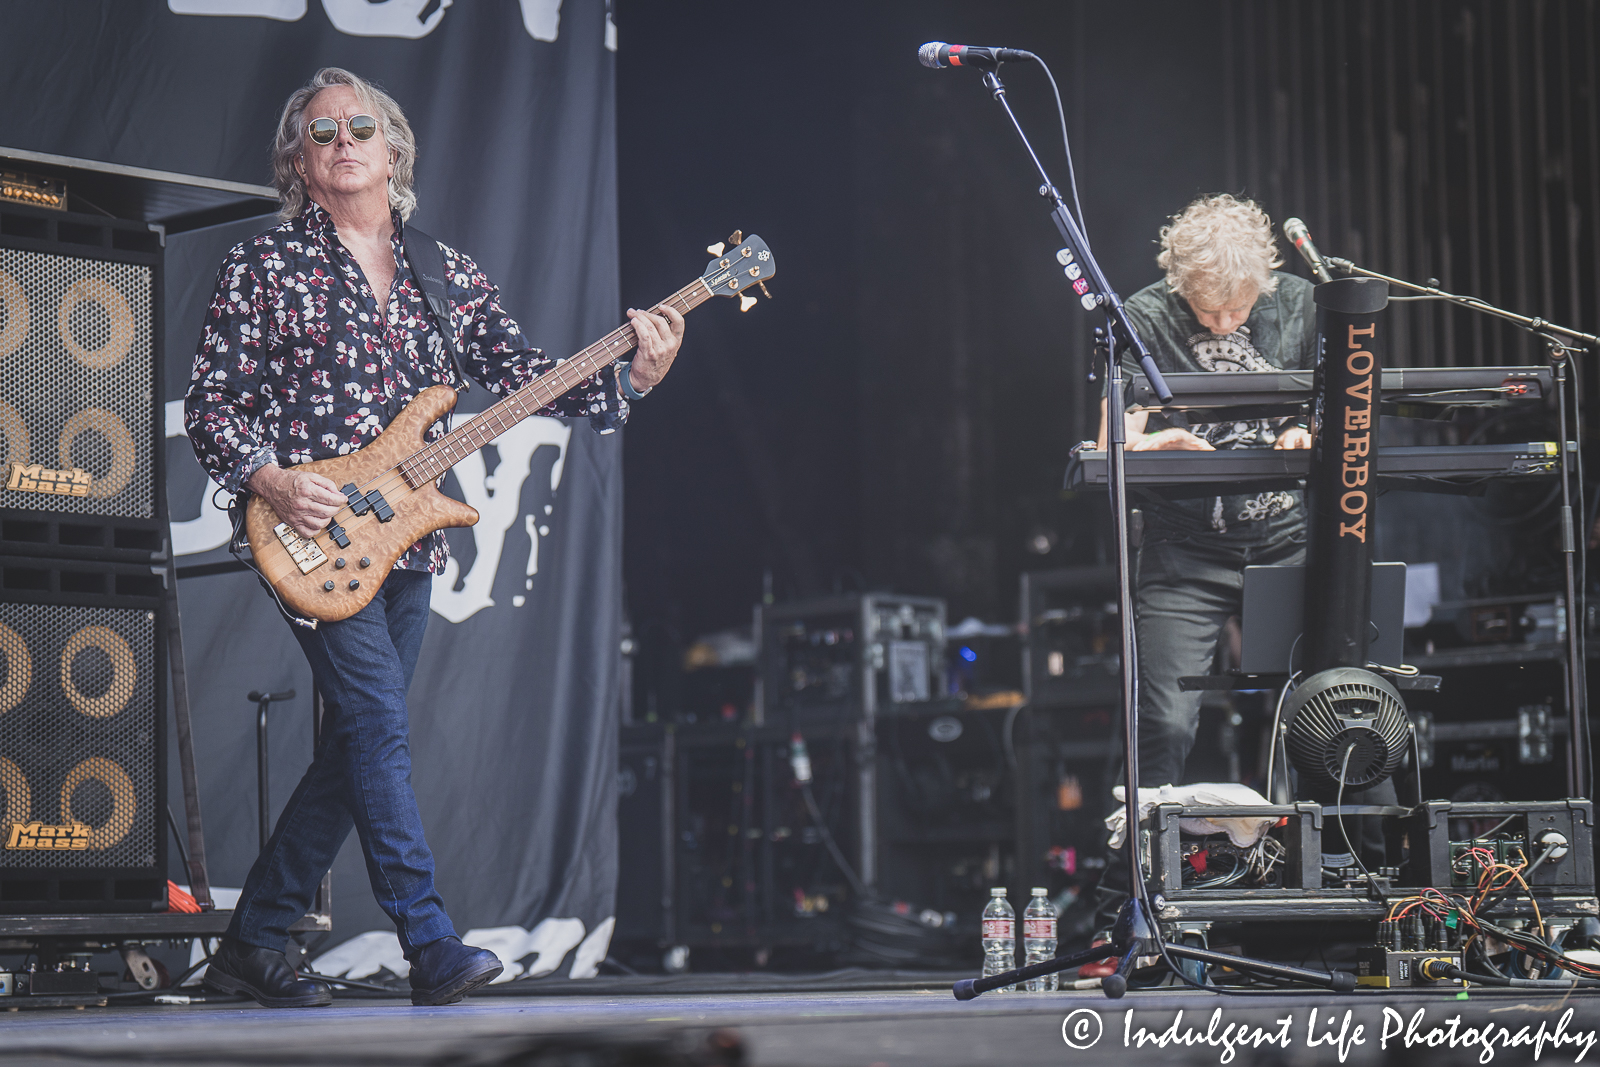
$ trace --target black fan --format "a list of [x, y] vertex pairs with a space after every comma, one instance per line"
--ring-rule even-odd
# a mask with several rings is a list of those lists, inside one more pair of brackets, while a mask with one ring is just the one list
[[1402, 762], [1411, 727], [1400, 694], [1385, 678], [1359, 668], [1336, 668], [1316, 673], [1290, 692], [1283, 711], [1287, 752], [1300, 774], [1320, 783], [1339, 785], [1341, 770], [1348, 763], [1344, 779], [1345, 787], [1370, 787], [1390, 777]]

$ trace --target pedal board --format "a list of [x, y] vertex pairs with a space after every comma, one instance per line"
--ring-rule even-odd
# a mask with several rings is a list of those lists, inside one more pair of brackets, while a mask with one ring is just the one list
[[1427, 962], [1442, 963], [1458, 968], [1464, 968], [1461, 952], [1450, 950], [1397, 950], [1379, 946], [1364, 946], [1357, 950], [1357, 982], [1360, 987], [1397, 988], [1451, 984], [1466, 985], [1462, 981], [1430, 976]]
[[1477, 875], [1470, 856], [1475, 852], [1498, 863], [1530, 866], [1527, 881], [1533, 889], [1595, 895], [1593, 848], [1593, 803], [1585, 798], [1543, 802], [1464, 803], [1428, 801], [1414, 809], [1404, 824], [1411, 851], [1403, 874], [1404, 884], [1459, 891], [1477, 884]]
[[[1384, 810], [1389, 854], [1385, 866], [1371, 868], [1372, 874], [1347, 868], [1325, 874], [1321, 865], [1324, 837], [1332, 833], [1326, 852], [1347, 851], [1327, 810], [1315, 804], [1218, 808], [1160, 804], [1143, 830], [1145, 870], [1158, 917], [1162, 922], [1305, 921], [1380, 921], [1386, 918], [1392, 901], [1430, 888], [1457, 893], [1469, 892], [1478, 882], [1479, 860], [1523, 868], [1539, 911], [1546, 916], [1600, 916], [1594, 871], [1592, 801], [1580, 799], [1466, 804], [1431, 800], [1413, 809]], [[1180, 824], [1198, 819], [1233, 820], [1273, 817], [1268, 849], [1253, 854], [1232, 844], [1224, 835], [1196, 835], [1183, 830]], [[1528, 892], [1496, 903], [1491, 914], [1506, 918], [1534, 915]]]

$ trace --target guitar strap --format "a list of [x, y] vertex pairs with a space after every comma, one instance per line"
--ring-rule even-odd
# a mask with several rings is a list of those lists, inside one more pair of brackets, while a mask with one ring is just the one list
[[450, 353], [463, 380], [467, 380], [466, 370], [455, 344], [451, 320], [451, 310], [443, 252], [438, 241], [414, 226], [405, 225], [403, 242], [406, 258], [414, 279], [424, 295], [446, 347]]

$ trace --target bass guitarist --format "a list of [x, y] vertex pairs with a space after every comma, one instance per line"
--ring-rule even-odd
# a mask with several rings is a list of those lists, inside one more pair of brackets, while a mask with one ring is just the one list
[[[496, 395], [506, 395], [534, 380], [557, 362], [528, 346], [520, 329], [501, 307], [498, 290], [468, 257], [441, 244], [449, 293], [448, 344], [405, 255], [405, 221], [417, 205], [412, 183], [416, 147], [411, 128], [394, 99], [348, 71], [326, 67], [288, 98], [271, 155], [283, 224], [233, 248], [221, 269], [183, 408], [188, 434], [203, 468], [225, 489], [259, 495], [299, 535], [311, 538], [349, 501], [332, 480], [296, 466], [355, 452], [375, 439], [407, 402], [429, 386], [470, 387], [458, 366]], [[410, 969], [413, 1004], [449, 1004], [496, 977], [503, 967], [494, 953], [461, 944], [440, 896], [410, 777], [406, 696], [429, 615], [430, 575], [442, 572], [449, 552], [442, 532], [434, 531], [402, 554], [370, 603], [350, 617], [315, 627], [292, 626], [326, 702], [325, 726], [313, 759], [249, 874], [226, 936], [208, 968], [206, 985], [278, 1008], [330, 1004], [327, 986], [297, 978], [284, 955], [289, 926], [310, 908], [314, 891], [351, 829], [356, 829], [376, 899], [394, 923]], [[628, 311], [639, 348], [633, 360], [608, 367], [539, 412], [588, 419], [603, 434], [625, 423], [629, 408], [666, 375], [682, 342], [685, 320], [675, 309]]]

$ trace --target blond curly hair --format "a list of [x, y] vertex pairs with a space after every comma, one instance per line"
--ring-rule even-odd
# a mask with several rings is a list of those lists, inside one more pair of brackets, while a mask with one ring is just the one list
[[1253, 290], [1259, 295], [1274, 293], [1278, 280], [1272, 273], [1283, 261], [1273, 236], [1271, 219], [1254, 201], [1223, 193], [1197, 198], [1160, 230], [1159, 266], [1165, 271], [1168, 287], [1192, 304], [1208, 309], [1225, 307], [1236, 298]]
[[386, 142], [394, 157], [393, 174], [388, 187], [389, 205], [407, 220], [416, 208], [417, 198], [413, 188], [414, 167], [418, 153], [413, 132], [402, 110], [392, 97], [372, 83], [342, 68], [326, 67], [318, 71], [306, 85], [291, 94], [280, 117], [271, 154], [275, 185], [280, 197], [279, 217], [288, 220], [298, 216], [308, 199], [305, 182], [293, 162], [303, 152], [307, 109], [320, 90], [336, 86], [345, 86], [353, 90], [361, 104], [378, 119]]

